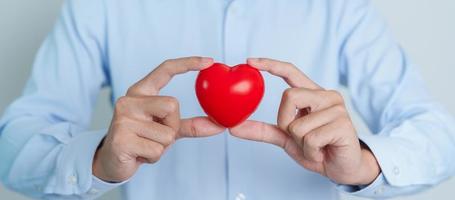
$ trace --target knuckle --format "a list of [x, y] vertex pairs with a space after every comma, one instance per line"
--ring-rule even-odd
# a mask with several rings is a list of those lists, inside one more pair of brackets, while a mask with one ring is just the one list
[[346, 111], [344, 106], [339, 104], [337, 106], [336, 104], [333, 108], [334, 112], [335, 112], [340, 115], [344, 114]]
[[154, 70], [157, 73], [161, 74], [165, 74], [169, 73], [170, 69], [174, 64], [175, 66], [175, 59], [167, 59]]
[[160, 145], [158, 145], [156, 149], [156, 151], [159, 157], [161, 157], [161, 156], [164, 152], [164, 147]]
[[166, 146], [172, 144], [175, 140], [175, 135], [176, 135], [174, 131], [169, 132], [169, 130], [165, 135], [164, 133], [163, 139], [164, 143]]
[[149, 144], [148, 150], [147, 150], [148, 152], [146, 157], [146, 161], [151, 164], [155, 163], [159, 160], [160, 160], [162, 153], [164, 150], [164, 149], [161, 145], [157, 144]]
[[120, 130], [124, 128], [122, 127], [127, 127], [130, 122], [128, 121], [130, 120], [125, 117], [120, 116], [116, 117], [116, 119], [112, 121], [111, 126], [114, 130]]
[[118, 111], [123, 111], [128, 105], [130, 101], [130, 97], [124, 96], [123, 96], [119, 98], [118, 99], [115, 104], [115, 110]]
[[166, 96], [167, 97], [163, 97], [164, 104], [166, 109], [167, 109], [168, 112], [174, 112], [178, 110], [179, 108], [179, 104], [178, 100], [174, 97]]
[[295, 98], [295, 88], [287, 88], [283, 93], [283, 99], [292, 100]]
[[340, 92], [339, 92], [335, 90], [330, 90], [328, 91], [332, 99], [333, 98], [335, 100], [337, 101], [335, 102], [341, 102], [345, 101], [343, 99], [343, 97]]
[[162, 66], [166, 66], [172, 64], [174, 61], [174, 59], [166, 59], [166, 60], [162, 62]]
[[282, 64], [283, 68], [280, 70], [285, 70], [285, 75], [286, 73], [287, 77], [289, 77], [295, 74], [292, 73], [301, 73], [299, 72], [298, 72], [298, 68], [292, 63], [288, 62], [284, 62], [280, 61]]
[[301, 133], [302, 130], [301, 129], [300, 124], [295, 121], [294, 122], [290, 124], [288, 128], [289, 132], [293, 135], [299, 135], [297, 134]]
[[308, 133], [305, 137], [304, 135], [304, 146], [305, 146], [309, 148], [314, 148], [316, 145], [316, 135], [319, 133], [315, 132], [313, 132], [309, 134]]
[[155, 145], [152, 155], [152, 159], [156, 161], [159, 160], [164, 152], [164, 147], [160, 145]]

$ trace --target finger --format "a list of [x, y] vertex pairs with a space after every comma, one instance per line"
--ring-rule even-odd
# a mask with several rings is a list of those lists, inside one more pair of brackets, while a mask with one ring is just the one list
[[140, 161], [144, 161], [151, 164], [157, 162], [160, 158], [164, 151], [164, 146], [161, 144], [154, 141], [149, 140], [139, 137], [137, 137], [130, 147], [131, 150], [135, 157]]
[[211, 121], [209, 118], [205, 117], [194, 117], [196, 118], [185, 119], [181, 120], [180, 128], [178, 132], [177, 139], [179, 138], [190, 137], [205, 137], [215, 135], [221, 133], [225, 130], [225, 128]]
[[139, 97], [125, 96], [117, 100], [114, 113], [118, 116], [127, 116], [135, 119], [147, 121], [155, 121], [171, 127], [176, 131], [178, 131], [180, 122], [179, 105], [178, 101], [175, 98], [166, 96], [143, 96]]
[[316, 162], [306, 159], [303, 152], [302, 148], [298, 144], [293, 141], [289, 142], [285, 149], [285, 152], [299, 164], [303, 166], [305, 168], [314, 172], [319, 173], [323, 175], [324, 169], [324, 164], [320, 162]]
[[304, 159], [303, 151], [300, 146], [282, 131], [277, 127], [273, 125], [261, 122], [248, 120], [237, 126], [230, 129], [230, 133], [234, 136], [240, 138], [254, 141], [263, 142], [275, 145], [284, 149], [286, 153], [298, 163], [310, 170], [320, 173], [323, 171], [323, 166], [321, 163], [317, 163]]
[[324, 158], [323, 148], [329, 145], [333, 145], [338, 142], [343, 140], [342, 130], [345, 125], [345, 118], [336, 120], [336, 121], [320, 127], [315, 129], [310, 132], [304, 137], [302, 142], [303, 146], [304, 158], [317, 162], [322, 162]]
[[214, 61], [212, 58], [202, 57], [184, 57], [186, 58], [171, 59], [166, 61], [161, 64], [150, 73], [141, 80], [135, 84], [128, 90], [127, 95], [133, 95], [131, 96], [140, 95], [157, 95], [161, 88], [165, 86], [171, 79], [175, 75], [184, 73], [190, 71], [195, 71], [204, 69], [212, 65]]
[[295, 120], [290, 124], [288, 129], [290, 134], [291, 134], [296, 142], [302, 147], [302, 138], [308, 133], [313, 130], [330, 123], [334, 121], [340, 117], [346, 115], [344, 107], [340, 105], [336, 105], [326, 109], [316, 112], [310, 114], [299, 118]]
[[269, 72], [273, 75], [278, 76], [282, 78], [292, 87], [302, 87], [310, 89], [321, 89], [321, 87], [309, 78], [307, 76], [291, 63], [284, 62], [271, 59], [263, 58], [249, 58], [247, 61], [248, 64], [261, 70]]
[[292, 121], [294, 121], [297, 115], [297, 110], [309, 108], [310, 112], [316, 112], [339, 104], [343, 104], [343, 99], [339, 93], [335, 91], [317, 90], [311, 90], [303, 88], [288, 88], [283, 94], [278, 113], [277, 123], [279, 128], [284, 131], [289, 131], [288, 127]]
[[126, 118], [128, 126], [127, 128], [131, 131], [137, 135], [141, 137], [161, 144], [166, 147], [173, 143], [175, 140], [176, 132], [170, 127], [154, 122], [147, 122]]
[[292, 139], [288, 136], [276, 126], [262, 122], [256, 121], [248, 120], [235, 127], [229, 129], [231, 134], [232, 135], [239, 138], [255, 141], [268, 143], [273, 144], [282, 148], [285, 150], [287, 143]]

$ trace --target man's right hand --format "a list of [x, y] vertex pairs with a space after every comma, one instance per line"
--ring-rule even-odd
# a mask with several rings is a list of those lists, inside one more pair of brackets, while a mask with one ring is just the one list
[[140, 165], [144, 163], [154, 163], [158, 161], [165, 150], [179, 138], [190, 137], [202, 137], [214, 135], [222, 132], [226, 129], [215, 124], [205, 117], [199, 117], [187, 119], [180, 119], [179, 104], [175, 98], [166, 96], [158, 96], [160, 89], [166, 85], [171, 79], [175, 75], [191, 71], [198, 71], [207, 68], [213, 64], [213, 59], [209, 58], [193, 57], [187, 57], [165, 61], [144, 78], [128, 89], [126, 96], [119, 98], [116, 103], [113, 118], [107, 135], [102, 145], [98, 150], [95, 155], [92, 168], [95, 176], [105, 181], [112, 182], [122, 182], [132, 177]]

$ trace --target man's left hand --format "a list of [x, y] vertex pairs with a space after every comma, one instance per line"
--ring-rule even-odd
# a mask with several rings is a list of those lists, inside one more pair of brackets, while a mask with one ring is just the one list
[[373, 154], [365, 145], [361, 145], [344, 103], [343, 97], [336, 91], [325, 90], [311, 80], [295, 66], [289, 63], [263, 58], [247, 60], [249, 65], [283, 78], [290, 86], [283, 94], [278, 114], [277, 125], [274, 125], [256, 121], [247, 121], [229, 130], [232, 135], [240, 138], [269, 143], [276, 145], [282, 148], [299, 164], [305, 168], [323, 175], [340, 184], [355, 185], [367, 185], [374, 181], [380, 172], [380, 168]]

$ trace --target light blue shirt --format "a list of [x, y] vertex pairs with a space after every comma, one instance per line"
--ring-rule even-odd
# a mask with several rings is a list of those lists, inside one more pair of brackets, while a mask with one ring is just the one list
[[[454, 173], [455, 131], [453, 118], [439, 105], [431, 99], [416, 72], [416, 68], [390, 34], [384, 22], [367, 0], [215, 0], [127, 0], [71, 0], [66, 2], [61, 16], [52, 32], [39, 50], [30, 79], [22, 96], [8, 108], [0, 124], [0, 177], [5, 186], [35, 198], [61, 199], [95, 198], [108, 190], [121, 185], [126, 199], [195, 199], [202, 200], [227, 199], [231, 200], [256, 199], [264, 200], [339, 199], [339, 191], [372, 198], [380, 198], [416, 192], [446, 179]], [[225, 133], [213, 137], [178, 141], [156, 164], [142, 166], [134, 177], [124, 183], [108, 184], [92, 176], [92, 158], [107, 130], [88, 130], [92, 109], [102, 87], [112, 87], [112, 102], [124, 94], [129, 87], [166, 59], [193, 55], [209, 56], [228, 64], [244, 63], [247, 57], [267, 57], [293, 63], [317, 83], [327, 89], [347, 88], [354, 105], [374, 135], [359, 132], [359, 137], [371, 148], [382, 169], [382, 174], [369, 186], [352, 186], [336, 185], [326, 178], [302, 168], [280, 149], [272, 145], [242, 140]], [[175, 96], [180, 100], [182, 117], [204, 115], [197, 101], [194, 90], [196, 71], [175, 77], [160, 94]], [[266, 92], [260, 107], [251, 118], [271, 123], [275, 122], [281, 94], [287, 86], [282, 79], [264, 73]]]

